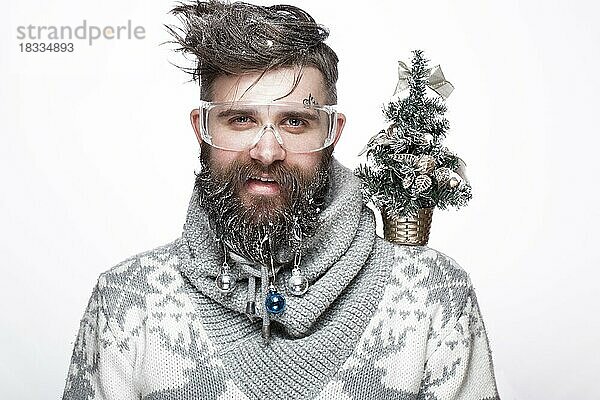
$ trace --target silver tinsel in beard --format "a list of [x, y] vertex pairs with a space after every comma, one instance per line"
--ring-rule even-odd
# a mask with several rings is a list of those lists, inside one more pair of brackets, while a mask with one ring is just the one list
[[[201, 207], [207, 212], [210, 224], [217, 238], [221, 239], [230, 249], [248, 259], [258, 263], [270, 265], [271, 255], [276, 263], [287, 263], [293, 258], [294, 252], [298, 250], [304, 253], [305, 239], [314, 233], [318, 215], [323, 208], [326, 194], [329, 188], [331, 151], [326, 150], [320, 163], [313, 172], [312, 176], [306, 177], [298, 168], [289, 168], [280, 163], [271, 165], [267, 170], [258, 162], [252, 160], [248, 162], [234, 162], [225, 170], [215, 171], [208, 166], [210, 147], [203, 144], [200, 157], [201, 169], [196, 175], [196, 185], [198, 189]], [[239, 194], [247, 178], [265, 173], [274, 178], [280, 185], [280, 198], [273, 201], [266, 197], [258, 204], [254, 198], [251, 207], [244, 206]]]

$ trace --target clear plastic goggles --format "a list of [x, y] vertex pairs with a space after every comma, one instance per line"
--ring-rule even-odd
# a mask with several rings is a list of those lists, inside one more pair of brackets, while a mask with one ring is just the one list
[[306, 105], [301, 103], [283, 102], [264, 103], [246, 102], [241, 101], [216, 103], [201, 101], [200, 106], [200, 130], [203, 141], [219, 149], [234, 151], [244, 151], [253, 148], [267, 131], [271, 131], [280, 145], [287, 151], [294, 153], [307, 153], [319, 151], [331, 145], [334, 141], [337, 128], [337, 113], [334, 106]]

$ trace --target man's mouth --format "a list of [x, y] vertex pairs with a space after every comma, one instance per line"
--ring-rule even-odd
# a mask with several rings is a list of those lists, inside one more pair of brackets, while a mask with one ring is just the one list
[[275, 195], [280, 193], [280, 185], [274, 178], [266, 176], [250, 176], [245, 183], [245, 185], [248, 191], [256, 194], [269, 195]]

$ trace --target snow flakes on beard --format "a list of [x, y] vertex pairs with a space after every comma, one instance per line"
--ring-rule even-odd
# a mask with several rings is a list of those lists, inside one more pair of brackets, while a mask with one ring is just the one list
[[[214, 170], [209, 167], [210, 147], [203, 143], [200, 158], [201, 169], [196, 175], [196, 184], [198, 188], [200, 205], [207, 213], [210, 224], [217, 238], [221, 238], [233, 251], [254, 262], [269, 265], [271, 254], [276, 262], [290, 262], [296, 249], [303, 251], [304, 240], [312, 235], [316, 227], [317, 217], [323, 208], [326, 193], [329, 187], [329, 168], [332, 152], [326, 149], [320, 162], [309, 177], [296, 167], [287, 167], [280, 163], [272, 164], [265, 170], [260, 163], [253, 160], [246, 162], [236, 160], [226, 168]], [[266, 173], [280, 184], [280, 194], [274, 198], [260, 196], [252, 197], [248, 208], [243, 204], [240, 194], [243, 185], [250, 176], [257, 176]], [[271, 241], [264, 241], [264, 237], [269, 237]]]

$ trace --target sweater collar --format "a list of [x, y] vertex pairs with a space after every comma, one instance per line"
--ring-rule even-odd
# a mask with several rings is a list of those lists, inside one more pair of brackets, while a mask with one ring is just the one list
[[[281, 265], [275, 284], [286, 298], [286, 310], [282, 314], [269, 317], [282, 325], [287, 334], [296, 337], [305, 336], [317, 320], [341, 294], [361, 269], [369, 256], [375, 239], [375, 221], [371, 212], [364, 206], [360, 191], [360, 182], [353, 172], [332, 158], [330, 169], [330, 186], [323, 211], [319, 214], [317, 227], [314, 234], [307, 240], [307, 250], [299, 267], [310, 284], [307, 294], [297, 297], [286, 292], [285, 283], [291, 274], [290, 266]], [[217, 243], [206, 214], [199, 204], [198, 186], [194, 186], [188, 209], [179, 252], [183, 260], [180, 267], [182, 272], [200, 292], [229, 309], [245, 314], [248, 297], [254, 292], [256, 301], [256, 315], [262, 319], [269, 318], [263, 306], [266, 293], [265, 268], [249, 265], [238, 259], [233, 266], [233, 272], [241, 277], [235, 290], [228, 294], [221, 293], [216, 287], [214, 280], [223, 261], [223, 251]], [[253, 280], [258, 278], [261, 282], [255, 289]], [[352, 253], [352, 260], [347, 259]]]

